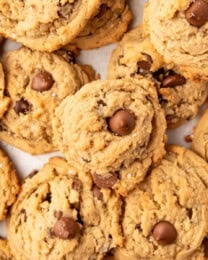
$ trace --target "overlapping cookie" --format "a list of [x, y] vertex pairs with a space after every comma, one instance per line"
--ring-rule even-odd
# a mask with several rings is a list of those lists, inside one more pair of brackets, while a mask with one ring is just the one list
[[166, 123], [164, 114], [159, 104], [154, 82], [144, 79], [129, 79], [106, 81], [95, 81], [86, 85], [73, 96], [66, 98], [57, 109], [53, 119], [54, 135], [55, 141], [61, 151], [66, 157], [68, 161], [72, 164], [90, 171], [96, 184], [101, 187], [118, 189], [122, 194], [126, 194], [130, 190], [136, 186], [144, 177], [149, 167], [160, 160], [165, 153], [164, 146], [166, 139], [165, 135]]
[[94, 187], [91, 179], [86, 174], [83, 179], [79, 179], [76, 175], [77, 171], [68, 165], [64, 159], [60, 158], [52, 158], [31, 178], [27, 178], [18, 197], [17, 201], [12, 209], [8, 227], [8, 239], [12, 252], [17, 259], [33, 260], [42, 259], [67, 259], [72, 260], [83, 259], [101, 259], [113, 248], [123, 243], [123, 239], [120, 226], [121, 208], [121, 202], [118, 196], [106, 190], [101, 192], [98, 188]]
[[20, 187], [18, 179], [16, 173], [16, 171], [13, 166], [6, 154], [1, 150], [0, 151], [0, 188], [1, 186], [0, 193], [0, 220], [2, 220], [6, 218], [8, 214], [8, 212], [10, 208], [15, 201], [18, 194], [20, 190]]
[[206, 109], [203, 114], [199, 121], [197, 123], [194, 129], [193, 136], [192, 145], [192, 149], [203, 158], [207, 161], [208, 161], [208, 110]]
[[157, 49], [164, 57], [169, 62], [173, 62], [184, 67], [188, 71], [201, 76], [207, 79], [208, 75], [208, 0], [180, 0], [182, 1], [174, 0], [170, 1], [162, 0], [157, 1], [151, 0], [147, 3], [145, 15], [145, 21], [149, 29], [152, 42]]
[[[52, 130], [52, 121], [54, 110], [66, 96], [74, 94], [81, 86], [90, 81], [88, 76], [81, 67], [75, 64], [69, 63], [56, 54], [46, 53], [31, 50], [26, 48], [23, 48], [18, 50], [9, 52], [4, 56], [2, 61], [6, 77], [6, 85], [4, 93], [10, 98], [11, 103], [4, 116], [0, 121], [0, 139], [9, 143], [23, 150], [32, 154], [38, 154], [55, 151], [57, 147], [52, 140], [53, 135]], [[5, 111], [4, 109], [0, 114]]]
[[158, 92], [160, 100], [160, 103], [165, 112], [168, 125], [168, 127], [175, 127], [195, 117], [198, 113], [200, 107], [206, 100], [208, 93], [208, 82], [190, 74], [182, 72], [178, 67], [171, 64], [165, 63], [161, 55], [156, 50], [152, 44], [149, 37], [145, 32], [142, 26], [139, 26], [126, 34], [121, 42], [117, 47], [112, 54], [108, 70], [108, 78], [111, 79], [129, 77], [138, 77], [143, 76], [157, 81], [158, 85]]
[[114, 0], [116, 1], [108, 0], [102, 0], [99, 8], [97, 12], [88, 22], [84, 29], [69, 46], [64, 47], [69, 48], [73, 45], [80, 49], [91, 49], [99, 47], [119, 40], [127, 30], [129, 24], [132, 19], [132, 14], [129, 8], [128, 0]]
[[5, 77], [3, 69], [2, 64], [0, 64], [0, 118], [2, 118], [2, 117], [7, 110], [8, 110], [10, 103], [10, 98], [6, 95], [5, 86]]
[[11, 38], [35, 50], [46, 51], [53, 51], [67, 44], [75, 38], [84, 28], [89, 20], [97, 11], [102, 0], [65, 0], [61, 1], [57, 0], [51, 1], [40, 1], [42, 2], [28, 0], [20, 1], [12, 1], [0, 0], [0, 33], [7, 38]]
[[208, 245], [207, 241], [208, 229], [207, 221], [208, 207], [207, 185], [208, 167], [206, 162], [192, 152], [181, 147], [172, 146], [168, 148], [168, 153], [162, 161], [159, 166], [153, 169], [151, 173], [143, 183], [142, 183], [125, 199], [124, 216], [122, 223], [125, 239], [125, 244], [124, 248], [119, 248], [115, 250], [115, 259], [121, 260], [128, 259], [135, 260], [140, 259], [151, 260], [166, 259], [170, 260], [181, 259], [185, 260], [196, 259], [205, 259], [208, 255]]

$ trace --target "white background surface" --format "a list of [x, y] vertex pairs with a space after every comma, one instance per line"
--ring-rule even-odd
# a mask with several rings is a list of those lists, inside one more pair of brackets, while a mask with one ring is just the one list
[[[43, 164], [51, 157], [59, 153], [54, 153], [45, 155], [37, 156], [32, 156], [22, 151], [4, 143], [0, 143], [1, 147], [6, 151], [13, 162], [18, 172], [18, 177], [23, 178], [35, 169], [40, 169]], [[82, 52], [80, 58], [79, 56], [79, 61], [83, 63], [90, 64], [95, 68], [97, 72], [101, 75], [102, 79], [106, 79], [106, 73], [108, 64], [112, 50], [115, 48], [116, 44], [112, 44], [95, 50], [86, 51]], [[178, 144], [185, 146], [190, 145], [183, 141], [185, 136], [192, 133], [193, 126], [195, 125], [196, 119], [177, 129], [168, 132], [168, 142]], [[131, 0], [131, 8], [134, 14], [134, 20], [131, 27], [133, 27], [141, 23], [142, 19], [143, 6], [145, 1], [139, 0]], [[10, 41], [7, 41], [4, 46], [4, 52], [14, 49], [18, 48], [20, 45]], [[6, 236], [6, 231], [5, 222], [1, 221], [0, 224], [0, 235], [4, 237]]]

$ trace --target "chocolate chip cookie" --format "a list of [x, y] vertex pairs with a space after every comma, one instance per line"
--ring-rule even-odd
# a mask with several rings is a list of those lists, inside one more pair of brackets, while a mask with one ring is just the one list
[[28, 259], [32, 260], [43, 259], [68, 259], [72, 260], [83, 259], [100, 259], [112, 249], [117, 246], [121, 246], [123, 242], [120, 225], [121, 209], [121, 201], [118, 196], [106, 190], [100, 191], [97, 187], [93, 186], [91, 179], [86, 175], [82, 180], [77, 177], [77, 171], [68, 165], [64, 159], [60, 158], [51, 158], [33, 177], [25, 179], [22, 189], [17, 201], [14, 205], [11, 212], [11, 217], [8, 224], [8, 238], [9, 244], [14, 255], [19, 259]]
[[12, 260], [16, 259], [12, 256], [12, 254], [8, 244], [8, 241], [0, 238], [0, 259], [3, 260]]
[[65, 0], [61, 1], [57, 0], [51, 1], [32, 1], [28, 0], [18, 1], [10, 1], [2, 0], [0, 3], [0, 33], [7, 38], [10, 38], [22, 43], [26, 46], [36, 50], [45, 51], [52, 51], [58, 49], [72, 41], [84, 28], [89, 20], [97, 11], [102, 0]]
[[156, 163], [165, 153], [164, 149], [166, 124], [164, 114], [159, 104], [155, 87], [153, 82], [144, 78], [138, 79], [132, 79], [127, 79], [119, 80], [95, 81], [86, 85], [73, 96], [66, 98], [57, 109], [53, 119], [54, 135], [55, 141], [67, 159], [71, 164], [91, 171], [94, 182], [100, 187], [105, 188], [113, 188], [118, 189], [122, 188], [123, 192], [126, 192], [133, 188], [138, 182], [142, 180], [151, 164]]
[[173, 146], [168, 148], [168, 153], [158, 166], [153, 169], [151, 173], [144, 182], [139, 185], [125, 200], [124, 215], [122, 223], [125, 239], [125, 246], [115, 250], [115, 259], [129, 259], [133, 260], [142, 259], [150, 260], [166, 259], [170, 260], [179, 259], [187, 260], [192, 259], [204, 259], [208, 256], [207, 252], [208, 248], [207, 244], [208, 224], [207, 226], [208, 206], [207, 200], [208, 168], [207, 163], [191, 151], [181, 147]]
[[[84, 29], [75, 40], [72, 44], [77, 46], [77, 48], [82, 49], [91, 49], [99, 47], [120, 40], [120, 39], [126, 31], [130, 22], [132, 19], [132, 14], [129, 8], [128, 0], [114, 0], [116, 1], [108, 0], [102, 0], [99, 8], [97, 12], [94, 17], [90, 19]], [[70, 45], [65, 47], [70, 48]]]
[[167, 61], [173, 62], [184, 67], [188, 71], [201, 76], [207, 79], [208, 75], [208, 0], [190, 0], [172, 1], [160, 0], [158, 1], [150, 0], [147, 5], [146, 17], [145, 20], [151, 36], [151, 40], [157, 49], [164, 57]]
[[6, 77], [6, 86], [5, 91], [11, 102], [10, 106], [8, 110], [0, 121], [0, 139], [13, 145], [16, 147], [32, 154], [38, 154], [55, 151], [57, 149], [52, 140], [52, 126], [51, 122], [53, 115], [55, 109], [66, 96], [74, 94], [81, 86], [89, 81], [88, 75], [76, 64], [69, 63], [56, 54], [33, 51], [27, 48], [23, 48], [18, 50], [7, 53], [4, 57], [2, 61]]
[[4, 114], [8, 109], [11, 101], [9, 97], [7, 95], [5, 88], [5, 77], [4, 72], [2, 66], [2, 64], [0, 64], [0, 117], [1, 119]]
[[126, 34], [121, 42], [117, 47], [112, 54], [108, 70], [108, 78], [111, 79], [129, 77], [127, 76], [134, 77], [143, 76], [155, 80], [158, 84], [158, 92], [160, 99], [160, 103], [165, 112], [168, 125], [169, 128], [176, 127], [188, 120], [193, 119], [198, 113], [200, 107], [206, 100], [208, 93], [208, 83], [204, 80], [187, 73], [182, 72], [181, 70], [172, 64], [167, 64], [153, 46], [148, 35], [144, 31], [144, 27], [139, 26]]
[[196, 125], [194, 129], [193, 136], [192, 145], [192, 149], [203, 158], [207, 161], [208, 161], [208, 110], [206, 110]]
[[19, 182], [16, 173], [16, 171], [13, 166], [6, 154], [1, 150], [0, 151], [0, 188], [1, 186], [0, 193], [0, 220], [2, 220], [6, 218], [10, 207], [15, 201], [18, 193], [20, 189]]

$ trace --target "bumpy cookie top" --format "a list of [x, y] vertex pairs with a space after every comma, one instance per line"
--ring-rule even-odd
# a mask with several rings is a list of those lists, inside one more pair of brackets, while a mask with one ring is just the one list
[[123, 241], [119, 224], [121, 211], [121, 202], [117, 196], [109, 192], [105, 191], [101, 192], [92, 186], [91, 179], [85, 175], [85, 179], [80, 180], [74, 175], [78, 172], [67, 164], [65, 160], [61, 158], [52, 158], [45, 164], [42, 169], [31, 178], [27, 178], [23, 185], [17, 201], [12, 209], [11, 216], [8, 227], [8, 240], [12, 251], [18, 259], [68, 259], [72, 260], [81, 259], [100, 259], [109, 251], [117, 245], [122, 245]]
[[95, 15], [89, 20], [85, 28], [73, 42], [78, 48], [83, 49], [90, 49], [99, 47], [119, 40], [126, 31], [130, 22], [132, 19], [132, 14], [129, 8], [128, 0], [114, 0], [116, 1], [108, 0], [102, 0], [99, 8]]
[[208, 214], [207, 193], [207, 183], [205, 183], [203, 178], [208, 176], [208, 166], [204, 161], [192, 152], [180, 147], [173, 146], [168, 149], [168, 153], [158, 167], [154, 168], [146, 180], [142, 183], [125, 199], [124, 218], [122, 224], [126, 241], [125, 247], [115, 251], [116, 259], [130, 259], [134, 260], [139, 259], [167, 259], [171, 260], [176, 259], [197, 259], [197, 256], [203, 255], [203, 260], [206, 255], [207, 247], [206, 237], [208, 231], [207, 218]]
[[207, 161], [208, 161], [208, 110], [206, 110], [198, 122], [194, 129], [192, 147], [192, 149]]
[[0, 118], [2, 117], [9, 107], [10, 103], [10, 101], [11, 101], [9, 97], [4, 94], [6, 94], [5, 91], [5, 77], [4, 72], [2, 66], [2, 64], [0, 64]]
[[165, 112], [168, 125], [168, 127], [175, 127], [196, 116], [199, 110], [199, 107], [203, 104], [206, 99], [208, 94], [207, 81], [203, 80], [199, 78], [195, 78], [191, 75], [187, 73], [183, 73], [179, 68], [172, 64], [167, 64], [153, 46], [148, 35], [145, 35], [145, 28], [139, 26], [127, 33], [112, 54], [108, 70], [108, 78], [111, 79], [129, 77], [127, 76], [134, 77], [143, 76], [157, 81], [158, 85], [158, 91], [160, 102]]
[[53, 51], [65, 45], [74, 39], [84, 28], [88, 21], [98, 9], [101, 1], [99, 0], [66, 0], [58, 1], [60, 0], [46, 1], [27, 0], [21, 1], [12, 1], [0, 0], [0, 31], [4, 36], [15, 40], [24, 44], [24, 45], [33, 49], [44, 51]]
[[12, 164], [6, 154], [1, 150], [0, 151], [0, 188], [1, 186], [0, 193], [0, 220], [4, 219], [8, 216], [7, 215], [9, 209], [15, 201], [18, 193], [20, 189], [18, 179], [16, 175], [16, 172]]
[[152, 42], [158, 50], [164, 57], [168, 61], [174, 62], [185, 67], [187, 70], [205, 77], [208, 78], [208, 32], [207, 34], [208, 26], [208, 0], [174, 0], [170, 1], [162, 0], [157, 1], [151, 0], [148, 2], [145, 21], [148, 25]]
[[89, 81], [88, 77], [78, 65], [68, 63], [59, 56], [54, 54], [35, 51], [25, 48], [10, 52], [5, 55], [2, 61], [6, 77], [6, 95], [10, 97], [11, 103], [9, 108], [0, 122], [1, 127], [0, 134], [1, 139], [23, 150], [33, 154], [38, 154], [56, 150], [57, 148], [52, 141], [52, 127], [51, 122], [53, 115], [55, 109], [66, 96], [74, 94], [82, 85]]
[[103, 175], [107, 174], [114, 173], [122, 168], [127, 168], [136, 160], [142, 162], [147, 159], [156, 162], [164, 155], [164, 139], [166, 126], [164, 114], [159, 105], [156, 91], [153, 83], [145, 79], [125, 79], [119, 80], [95, 81], [86, 85], [72, 97], [67, 97], [57, 109], [54, 121], [54, 136], [58, 145], [69, 161], [78, 166], [82, 166], [90, 170], [94, 173]]
[[12, 256], [12, 254], [8, 244], [8, 241], [0, 238], [0, 259], [3, 260], [12, 260], [16, 259]]

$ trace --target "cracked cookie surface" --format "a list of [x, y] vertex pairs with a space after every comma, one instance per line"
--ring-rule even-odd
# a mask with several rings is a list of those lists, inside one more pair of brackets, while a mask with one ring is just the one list
[[69, 64], [59, 56], [54, 54], [35, 51], [25, 48], [9, 52], [4, 56], [2, 61], [6, 77], [6, 86], [5, 88], [6, 94], [10, 99], [10, 105], [0, 122], [1, 127], [0, 134], [0, 139], [13, 145], [16, 147], [32, 154], [39, 154], [57, 150], [57, 147], [53, 144], [52, 137], [52, 125], [51, 123], [53, 115], [55, 109], [66, 96], [74, 94], [80, 87], [89, 81], [88, 75], [76, 64]]
[[173, 62], [184, 67], [182, 68], [207, 79], [208, 75], [208, 0], [182, 0], [180, 1], [176, 0], [170, 1], [162, 0], [158, 1], [150, 0], [147, 4], [145, 13], [146, 17], [144, 19], [150, 33], [152, 42], [157, 49], [164, 57], [169, 62]]
[[108, 70], [108, 78], [112, 79], [128, 77], [134, 77], [143, 76], [155, 80], [158, 84], [158, 88], [157, 88], [161, 105], [165, 112], [168, 125], [169, 128], [178, 126], [193, 118], [198, 114], [200, 106], [205, 102], [208, 94], [208, 83], [204, 80], [187, 73], [182, 72], [179, 68], [165, 62], [160, 54], [156, 50], [152, 44], [148, 35], [145, 34], [145, 28], [140, 26], [127, 33], [112, 54]]
[[127, 30], [128, 26], [132, 19], [132, 14], [129, 8], [128, 0], [114, 0], [116, 1], [108, 0], [102, 0], [99, 8], [97, 12], [88, 22], [85, 28], [73, 42], [73, 45], [80, 49], [90, 49], [97, 48], [110, 43], [115, 42], [120, 40], [120, 39]]
[[147, 260], [153, 259], [157, 260], [162, 259], [174, 260], [205, 259], [205, 252], [208, 247], [205, 248], [205, 241], [207, 238], [208, 227], [207, 222], [208, 206], [207, 201], [207, 184], [208, 168], [207, 163], [191, 151], [181, 147], [173, 146], [169, 146], [167, 154], [158, 166], [154, 168], [146, 180], [142, 183], [125, 199], [124, 216], [122, 224], [125, 240], [124, 248], [119, 248], [115, 250], [115, 260], [132, 259], [132, 260], [141, 259]]
[[75, 38], [84, 28], [89, 20], [97, 11], [100, 5], [101, 0], [67, 0], [41, 1], [39, 2], [35, 0], [12, 1], [0, 0], [0, 33], [7, 38], [11, 38], [33, 49], [43, 51], [53, 51], [67, 44]]
[[122, 245], [123, 241], [120, 225], [121, 201], [118, 196], [106, 190], [100, 191], [95, 188], [90, 178], [86, 174], [84, 179], [78, 179], [76, 170], [68, 165], [64, 159], [56, 157], [49, 160], [43, 167], [31, 177], [26, 178], [18, 198], [12, 209], [8, 227], [8, 240], [12, 251], [15, 255], [17, 259], [29, 259], [33, 260], [42, 259], [67, 259], [71, 260], [84, 259], [102, 259], [114, 246]]
[[159, 104], [155, 88], [154, 83], [146, 79], [141, 79], [131, 79], [99, 81], [95, 81], [86, 85], [72, 97], [67, 97], [56, 110], [55, 116], [53, 120], [54, 134], [55, 141], [64, 155], [71, 164], [90, 170], [94, 178], [94, 182], [102, 182], [104, 177], [106, 186], [106, 179], [111, 183], [107, 185], [118, 189], [123, 186], [123, 191], [127, 191], [143, 179], [149, 167], [160, 160], [165, 153], [164, 144], [166, 140], [165, 135], [166, 124], [164, 114]]

